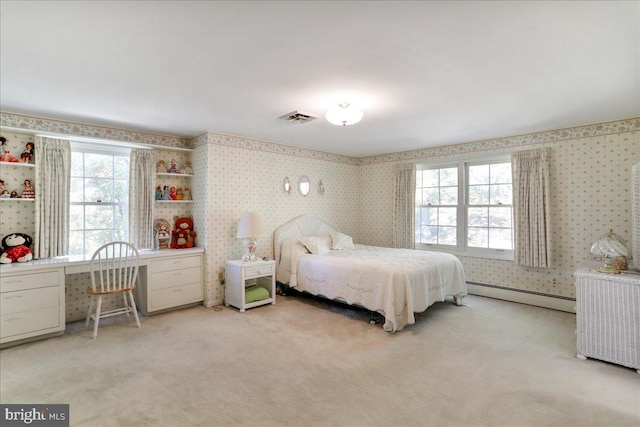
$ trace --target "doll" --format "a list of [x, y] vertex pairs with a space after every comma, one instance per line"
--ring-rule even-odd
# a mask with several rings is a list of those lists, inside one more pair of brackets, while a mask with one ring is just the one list
[[155, 200], [162, 200], [162, 191], [160, 186], [158, 186], [156, 187], [155, 196]]
[[21, 198], [34, 199], [35, 199], [35, 192], [32, 187], [31, 182], [28, 178], [24, 182], [24, 187]]
[[21, 159], [23, 163], [29, 163], [33, 157], [34, 153], [34, 144], [31, 142], [27, 142], [25, 150], [21, 153]]
[[188, 160], [187, 160], [181, 172], [184, 174], [192, 175], [193, 174], [193, 170], [191, 164], [192, 163]]
[[167, 171], [164, 160], [159, 160], [157, 165], [156, 172], [159, 173], [166, 173]]
[[177, 200], [176, 188], [173, 185], [170, 189], [169, 195], [171, 200]]
[[177, 187], [176, 190], [176, 200], [183, 200], [183, 191], [182, 187]]
[[183, 200], [192, 200], [192, 199], [189, 187], [185, 187], [183, 191]]
[[162, 200], [171, 200], [169, 190], [169, 188], [166, 184], [163, 188], [162, 195]]
[[171, 162], [169, 170], [168, 168], [168, 173], [180, 173], [178, 169], [177, 168], [177, 164], [175, 159], [172, 159]]

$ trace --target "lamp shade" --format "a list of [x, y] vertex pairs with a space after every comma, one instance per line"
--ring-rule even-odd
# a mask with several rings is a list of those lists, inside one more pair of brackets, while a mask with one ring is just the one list
[[264, 223], [262, 217], [258, 213], [254, 212], [246, 212], [241, 215], [238, 226], [237, 234], [237, 238], [254, 238], [259, 236], [263, 234], [265, 230]]
[[363, 117], [363, 112], [349, 105], [349, 103], [341, 103], [339, 107], [333, 110], [328, 111], [325, 116], [328, 121], [332, 124], [340, 126], [345, 126], [354, 124], [359, 122]]

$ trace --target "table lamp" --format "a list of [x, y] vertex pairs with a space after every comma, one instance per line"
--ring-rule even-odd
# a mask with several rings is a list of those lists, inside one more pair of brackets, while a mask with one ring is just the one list
[[257, 260], [255, 253], [257, 247], [256, 238], [264, 233], [265, 229], [263, 221], [260, 215], [255, 212], [246, 212], [241, 215], [238, 226], [237, 237], [244, 239], [245, 252], [242, 258], [241, 262], [253, 262]]
[[[628, 269], [627, 260], [628, 253], [625, 242], [616, 234], [611, 230], [603, 235], [591, 246], [590, 253], [603, 258], [605, 262], [603, 266], [597, 269], [598, 272], [613, 274], [618, 274], [622, 270]], [[609, 258], [613, 261], [608, 261]]]

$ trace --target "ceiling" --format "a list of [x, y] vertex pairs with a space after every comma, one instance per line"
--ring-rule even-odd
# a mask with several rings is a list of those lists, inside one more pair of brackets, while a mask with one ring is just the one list
[[[342, 2], [338, 1], [196, 2], [147, 1], [100, 2], [0, 1], [0, 107], [3, 111], [187, 137], [212, 131], [358, 157], [494, 138], [640, 116], [640, 3], [635, 1], [499, 2]], [[324, 120], [325, 112], [346, 100], [365, 111], [363, 121], [353, 126], [337, 127]], [[295, 110], [319, 118], [303, 124], [285, 122], [277, 117]]]

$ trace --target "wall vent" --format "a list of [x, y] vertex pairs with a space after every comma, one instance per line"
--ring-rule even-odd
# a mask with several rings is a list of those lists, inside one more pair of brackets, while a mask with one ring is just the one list
[[294, 111], [281, 116], [278, 118], [289, 122], [300, 123], [304, 123], [309, 122], [316, 119], [316, 117], [300, 113], [298, 111]]

